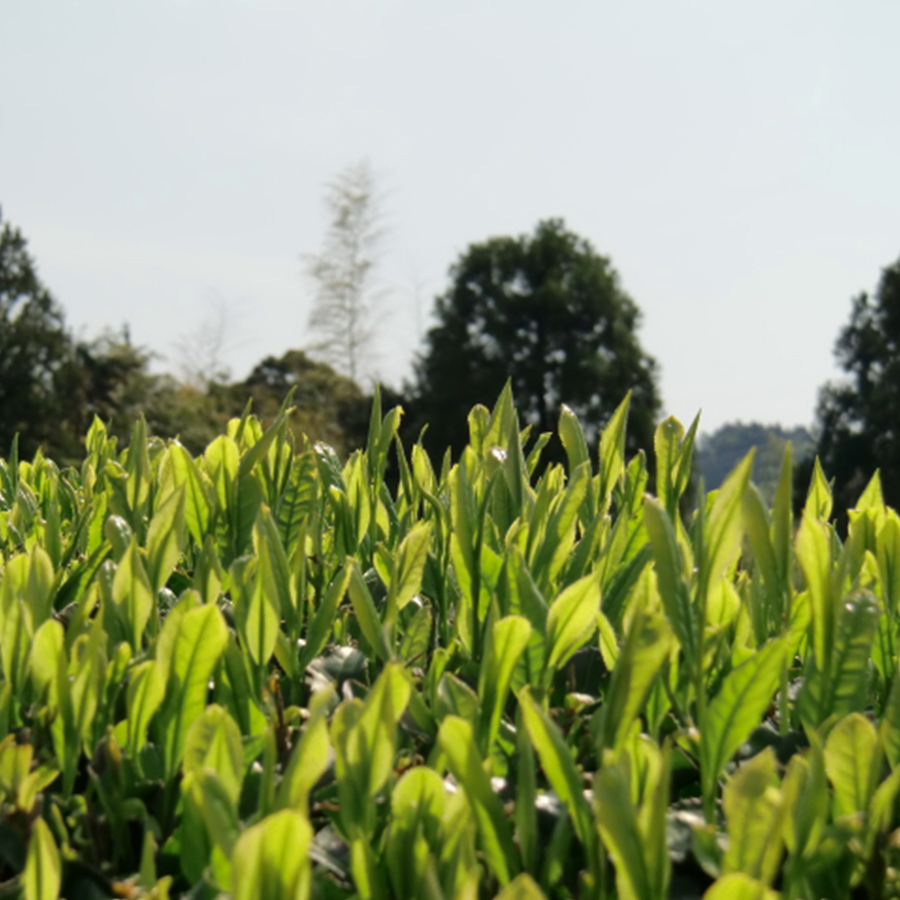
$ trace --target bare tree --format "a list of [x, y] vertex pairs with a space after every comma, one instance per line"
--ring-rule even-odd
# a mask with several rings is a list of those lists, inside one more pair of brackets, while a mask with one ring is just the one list
[[355, 381], [363, 369], [372, 364], [374, 353], [373, 315], [380, 296], [373, 286], [373, 273], [377, 263], [377, 251], [384, 234], [372, 170], [366, 160], [344, 168], [326, 187], [325, 203], [329, 216], [329, 224], [320, 253], [305, 255], [307, 272], [315, 284], [315, 298], [307, 324], [318, 340], [309, 347], [311, 353]]
[[180, 336], [174, 343], [176, 357], [181, 378], [183, 382], [200, 391], [206, 391], [211, 383], [227, 381], [232, 374], [224, 359], [237, 343], [234, 339], [235, 325], [239, 312], [233, 304], [216, 293], [207, 299], [207, 313], [194, 331]]

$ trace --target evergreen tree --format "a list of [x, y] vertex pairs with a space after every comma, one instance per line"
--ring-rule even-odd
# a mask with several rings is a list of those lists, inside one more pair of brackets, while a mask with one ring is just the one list
[[14, 435], [19, 434], [20, 454], [28, 457], [42, 444], [52, 443], [66, 407], [63, 389], [70, 380], [75, 362], [73, 341], [65, 326], [63, 312], [39, 278], [33, 261], [27, 250], [27, 242], [18, 228], [3, 222], [0, 213], [0, 452], [7, 452]]
[[[628, 432], [630, 450], [650, 447], [660, 403], [656, 383], [656, 363], [641, 347], [637, 337], [640, 311], [623, 289], [609, 260], [597, 253], [588, 241], [568, 231], [559, 219], [540, 222], [533, 235], [495, 238], [470, 246], [451, 270], [451, 286], [436, 302], [437, 323], [427, 334], [425, 351], [416, 363], [412, 410], [417, 425], [428, 424], [426, 442], [433, 451], [450, 446], [458, 452], [467, 440], [466, 415], [475, 403], [492, 404], [509, 377], [518, 408], [537, 433], [556, 431], [561, 404], [566, 403], [580, 419], [592, 440], [628, 391], [632, 392]], [[551, 458], [560, 454], [562, 448], [550, 449]]]
[[900, 505], [900, 264], [899, 260], [884, 270], [874, 296], [864, 292], [853, 299], [849, 323], [841, 330], [835, 345], [835, 356], [846, 377], [843, 381], [829, 383], [821, 390], [817, 413], [818, 430], [817, 453], [827, 476], [835, 480], [835, 505], [838, 510], [846, 510], [853, 505], [876, 469], [880, 469], [885, 502], [894, 506]]

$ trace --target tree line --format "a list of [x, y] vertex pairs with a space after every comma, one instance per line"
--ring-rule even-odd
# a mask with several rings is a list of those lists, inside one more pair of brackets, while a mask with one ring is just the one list
[[[96, 415], [123, 438], [140, 412], [155, 435], [178, 438], [196, 453], [250, 402], [259, 417], [274, 416], [288, 391], [294, 389], [292, 428], [298, 440], [325, 441], [344, 454], [365, 443], [371, 398], [360, 383], [376, 338], [378, 296], [373, 280], [383, 230], [371, 169], [362, 163], [342, 171], [325, 190], [329, 224], [321, 250], [305, 258], [316, 291], [303, 347], [261, 360], [243, 380], [232, 380], [215, 370], [202, 379], [151, 373], [149, 352], [133, 344], [126, 329], [87, 340], [76, 338], [66, 324], [63, 309], [40, 279], [22, 231], [0, 217], [0, 449], [17, 440], [20, 457], [41, 451], [64, 463], [76, 463], [83, 454], [83, 435]], [[468, 440], [467, 414], [474, 405], [492, 402], [508, 379], [533, 437], [554, 431], [563, 402], [584, 422], [592, 442], [623, 396], [630, 391], [629, 451], [648, 450], [661, 408], [658, 365], [639, 342], [640, 309], [624, 289], [612, 262], [557, 218], [540, 221], [530, 235], [496, 237], [470, 245], [450, 268], [448, 288], [435, 299], [434, 320], [415, 359], [412, 378], [399, 388], [381, 387], [386, 400], [404, 406], [403, 438], [421, 442], [434, 454], [459, 450]], [[876, 291], [853, 299], [850, 320], [838, 337], [834, 353], [846, 377], [822, 386], [813, 434], [729, 425], [704, 443], [709, 473], [750, 443], [759, 446], [767, 475], [786, 440], [800, 441], [810, 449], [797, 468], [798, 483], [808, 478], [815, 453], [834, 484], [838, 509], [849, 509], [873, 472], [880, 469], [886, 503], [900, 504], [900, 260], [884, 270]], [[552, 460], [564, 452], [551, 444], [547, 449]]]
[[[259, 417], [274, 416], [288, 391], [294, 389], [292, 426], [298, 439], [327, 442], [343, 454], [365, 443], [371, 398], [359, 383], [375, 338], [375, 293], [371, 284], [381, 229], [368, 167], [348, 168], [329, 186], [325, 197], [331, 220], [322, 250], [306, 259], [316, 289], [305, 347], [262, 359], [243, 380], [230, 381], [214, 370], [184, 378], [150, 372], [150, 354], [133, 344], [126, 329], [88, 341], [76, 339], [67, 327], [62, 308], [41, 281], [21, 230], [0, 218], [0, 447], [7, 447], [17, 434], [21, 456], [39, 449], [63, 462], [76, 462], [83, 452], [82, 437], [96, 415], [118, 436], [126, 435], [139, 412], [155, 435], [178, 438], [196, 453], [250, 402]], [[450, 287], [436, 300], [435, 320], [414, 363], [414, 377], [400, 388], [381, 387], [386, 400], [404, 406], [403, 438], [420, 441], [434, 454], [460, 449], [468, 440], [467, 416], [474, 405], [493, 402], [508, 379], [534, 437], [555, 431], [561, 403], [566, 403], [587, 426], [590, 442], [627, 392], [632, 394], [629, 430], [632, 451], [649, 447], [660, 408], [656, 363], [642, 348], [636, 335], [641, 313], [622, 287], [611, 262], [557, 219], [540, 222], [532, 234], [494, 238], [470, 246], [450, 270]], [[562, 456], [562, 447], [549, 446], [550, 458]]]

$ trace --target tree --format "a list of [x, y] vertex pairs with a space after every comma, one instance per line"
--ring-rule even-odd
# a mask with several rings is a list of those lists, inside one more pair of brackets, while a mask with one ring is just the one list
[[568, 231], [560, 219], [540, 222], [533, 235], [494, 238], [471, 246], [450, 270], [451, 288], [436, 300], [437, 323], [426, 335], [426, 350], [416, 361], [413, 410], [417, 424], [429, 424], [426, 441], [430, 449], [441, 451], [448, 445], [457, 451], [467, 442], [466, 415], [474, 403], [492, 404], [509, 377], [518, 407], [537, 432], [555, 431], [562, 402], [575, 411], [592, 439], [629, 390], [632, 394], [628, 429], [630, 449], [649, 448], [659, 407], [654, 360], [643, 351], [636, 336], [640, 310], [622, 289], [610, 261], [597, 253], [588, 241]]
[[66, 400], [59, 389], [74, 365], [74, 344], [65, 326], [63, 312], [39, 278], [33, 261], [27, 251], [27, 242], [20, 231], [0, 218], [0, 353], [0, 452], [6, 452], [15, 434], [19, 435], [21, 454], [28, 456], [54, 436], [65, 410]]
[[5, 453], [14, 437], [18, 434], [20, 455], [27, 459], [40, 447], [58, 463], [77, 463], [83, 455], [83, 438], [95, 414], [110, 426], [111, 433], [126, 439], [138, 414], [144, 413], [153, 432], [167, 436], [184, 432], [196, 447], [205, 435], [214, 436], [225, 421], [205, 404], [193, 402], [188, 390], [169, 377], [149, 373], [149, 354], [132, 344], [126, 329], [122, 334], [107, 333], [92, 341], [76, 341], [65, 326], [63, 311], [39, 278], [21, 231], [5, 222], [0, 229], [0, 453]]
[[817, 452], [826, 475], [834, 480], [835, 506], [838, 511], [852, 507], [876, 469], [880, 471], [885, 502], [893, 506], [900, 506], [900, 264], [899, 260], [884, 270], [874, 295], [863, 292], [853, 299], [849, 323], [841, 330], [834, 349], [835, 356], [846, 377], [843, 381], [828, 383], [821, 389], [817, 411]]
[[309, 318], [309, 328], [319, 339], [309, 349], [314, 355], [355, 381], [372, 359], [374, 335], [372, 316], [378, 298], [371, 283], [377, 260], [377, 249], [384, 233], [375, 192], [374, 179], [369, 163], [361, 162], [343, 169], [326, 187], [325, 202], [330, 219], [324, 244], [320, 252], [306, 257], [308, 273], [316, 284], [315, 299]]
[[229, 381], [232, 372], [225, 362], [225, 357], [232, 344], [236, 320], [235, 307], [217, 294], [209, 299], [207, 312], [194, 331], [180, 335], [174, 342], [175, 356], [181, 380], [185, 385], [199, 392], [207, 392], [213, 384], [223, 384]]
[[290, 425], [298, 439], [304, 434], [311, 442], [322, 441], [333, 446], [342, 456], [366, 442], [370, 402], [356, 383], [325, 364], [311, 360], [302, 350], [292, 350], [279, 357], [267, 357], [255, 367], [245, 381], [215, 391], [227, 392], [232, 413], [239, 414], [248, 399], [253, 399], [253, 411], [265, 420], [274, 418], [291, 388], [295, 389], [292, 404], [296, 409]]

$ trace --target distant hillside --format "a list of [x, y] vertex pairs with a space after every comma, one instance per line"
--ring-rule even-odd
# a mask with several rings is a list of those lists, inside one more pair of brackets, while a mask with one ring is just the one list
[[814, 440], [807, 429], [799, 426], [792, 429], [786, 429], [778, 425], [745, 424], [738, 422], [724, 425], [713, 433], [699, 436], [697, 450], [697, 464], [707, 491], [720, 487], [724, 479], [753, 447], [757, 448], [753, 472], [753, 481], [770, 504], [774, 497], [783, 456], [785, 444], [791, 441], [793, 460], [795, 464], [813, 448]]

